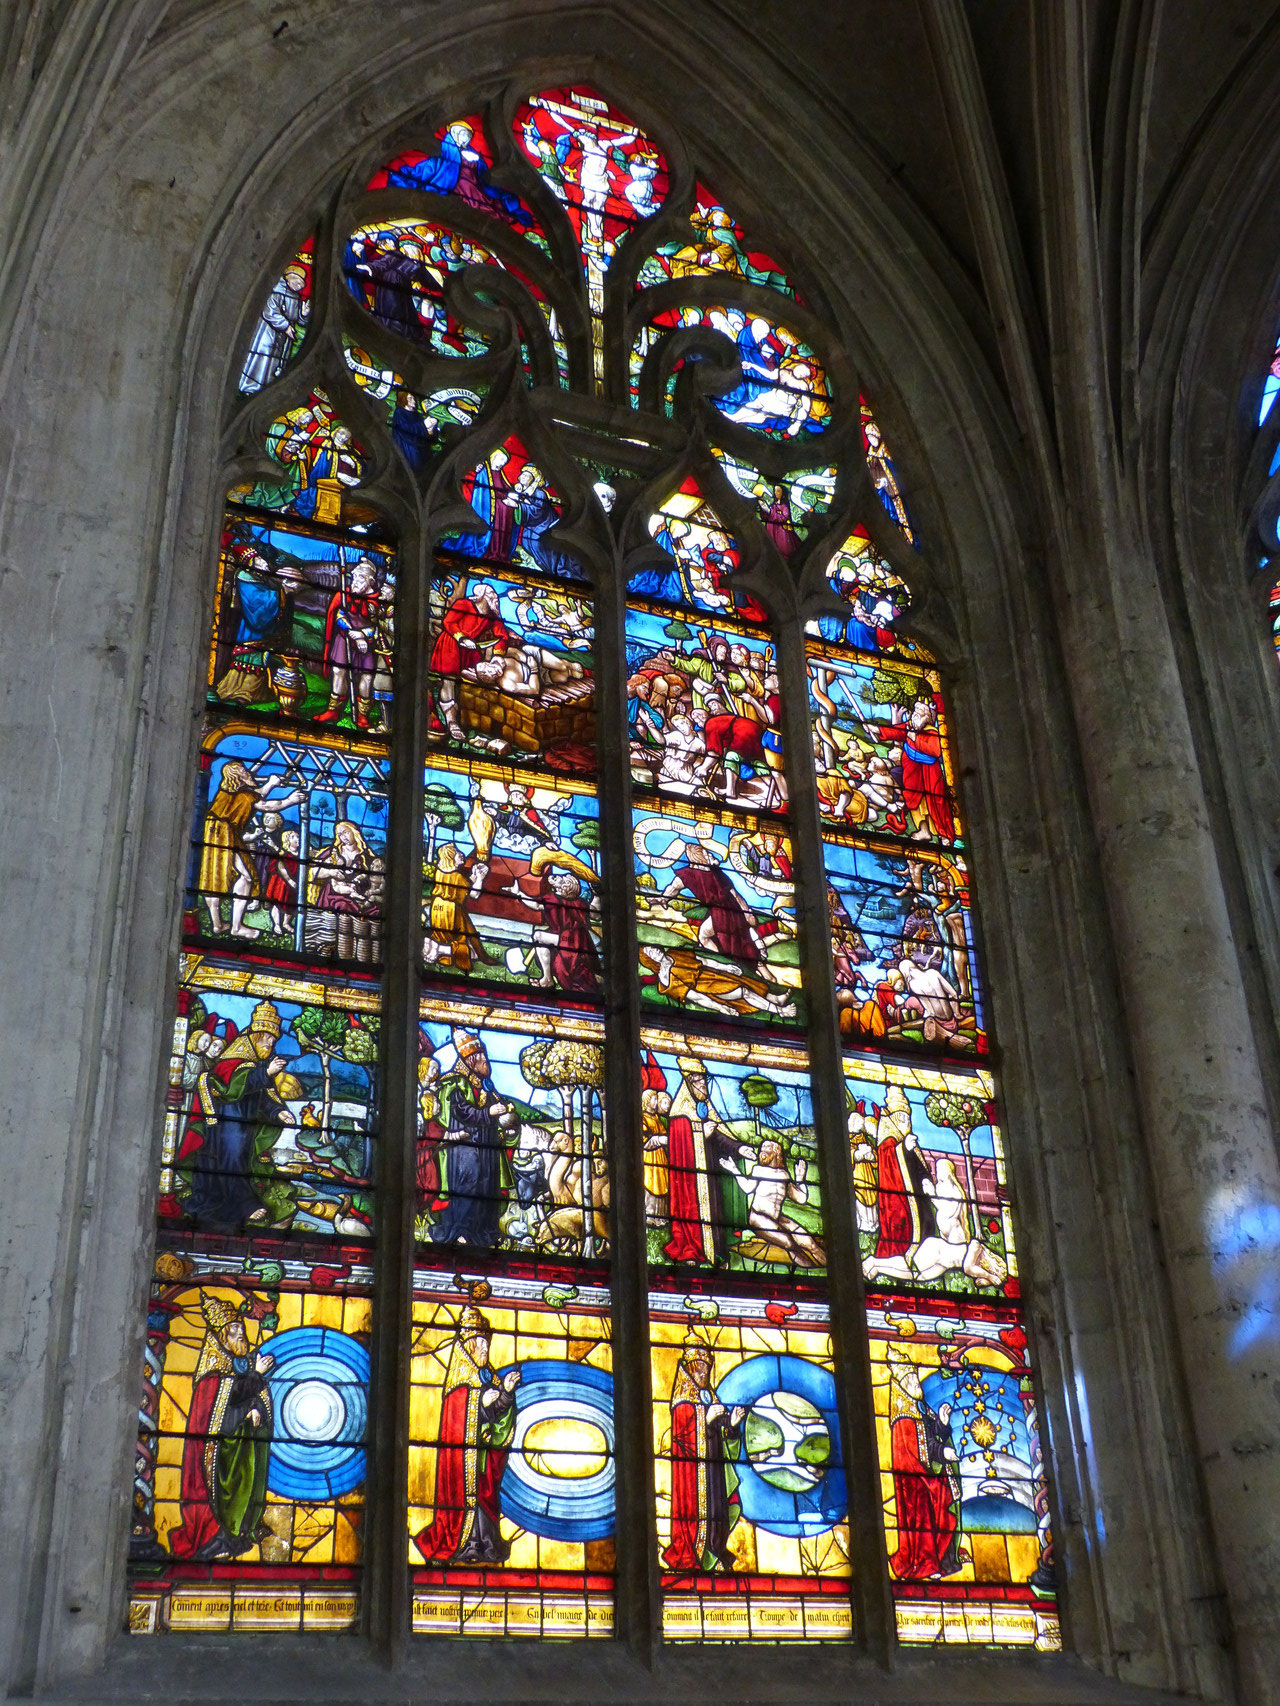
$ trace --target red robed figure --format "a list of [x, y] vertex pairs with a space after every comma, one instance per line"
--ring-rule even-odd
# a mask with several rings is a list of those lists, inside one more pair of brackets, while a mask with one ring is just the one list
[[877, 1145], [878, 1193], [878, 1220], [879, 1234], [875, 1252], [875, 1257], [891, 1257], [904, 1255], [913, 1243], [914, 1231], [908, 1189], [899, 1164], [896, 1135], [889, 1135]]
[[670, 1120], [668, 1135], [669, 1209], [672, 1234], [663, 1251], [668, 1260], [700, 1263], [708, 1259], [703, 1243], [702, 1214], [699, 1199], [700, 1169], [695, 1151], [692, 1122], [686, 1115], [677, 1115]]
[[942, 757], [942, 740], [938, 729], [932, 726], [904, 727], [897, 725], [891, 732], [902, 744], [902, 784], [904, 805], [913, 814], [923, 807], [932, 832], [940, 838], [949, 841], [955, 838], [955, 825], [947, 796]]
[[742, 1412], [719, 1405], [710, 1389], [711, 1355], [701, 1346], [687, 1347], [679, 1365], [671, 1397], [670, 1463], [671, 1467], [671, 1541], [661, 1554], [665, 1567], [672, 1571], [703, 1572], [734, 1566], [727, 1542], [742, 1513], [736, 1474], [728, 1457], [727, 1442], [738, 1437]]
[[891, 1382], [891, 1460], [899, 1544], [889, 1563], [896, 1579], [918, 1580], [953, 1574], [960, 1566], [956, 1493], [944, 1467], [931, 1464], [931, 1455], [940, 1455], [941, 1441], [930, 1436], [933, 1417], [926, 1412], [922, 1402], [901, 1391], [896, 1379]]
[[515, 1421], [515, 1387], [497, 1383], [489, 1364], [490, 1324], [477, 1308], [469, 1307], [462, 1312], [447, 1371], [436, 1453], [433, 1522], [415, 1535], [415, 1542], [428, 1561], [504, 1563], [511, 1549], [500, 1533], [500, 1489]]

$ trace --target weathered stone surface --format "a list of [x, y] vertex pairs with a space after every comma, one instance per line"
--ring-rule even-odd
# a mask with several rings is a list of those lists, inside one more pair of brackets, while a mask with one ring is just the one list
[[[674, 1657], [644, 1676], [624, 1657], [441, 1656], [412, 1678], [307, 1644], [288, 1668], [135, 1648], [101, 1667], [120, 1625], [155, 1123], [221, 487], [228, 378], [263, 284], [344, 168], [418, 109], [438, 118], [537, 60], [661, 107], [765, 241], [800, 264], [852, 347], [896, 455], [925, 546], [917, 574], [921, 630], [950, 672], [1052, 1451], [1070, 1636], [1083, 1665], [961, 1667], [913, 1659], [892, 1679], [826, 1660], [771, 1693], [790, 1697], [1112, 1699], [1129, 1685], [1270, 1703], [1280, 1676], [1280, 1325], [1276, 1320], [1280, 961], [1280, 676], [1244, 562], [1253, 417], [1280, 296], [1280, 55], [1275, 8], [1167, 0], [1156, 27], [1143, 10], [994, 3], [907, 5], [770, 0], [738, 10], [700, 0], [427, 8], [413, 0], [327, 0], [266, 8], [251, 0], [35, 0], [0, 13], [0, 651], [0, 1104], [5, 1212], [0, 1237], [0, 1673], [15, 1690], [75, 1687], [80, 1698], [686, 1698], [757, 1698], [765, 1685], [746, 1663]], [[550, 738], [496, 703], [483, 708], [509, 740]], [[585, 740], [587, 708], [574, 702], [554, 738]]]

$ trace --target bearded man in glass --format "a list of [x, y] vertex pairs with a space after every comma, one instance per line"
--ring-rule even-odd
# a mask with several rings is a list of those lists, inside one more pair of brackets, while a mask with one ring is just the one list
[[197, 1560], [229, 1559], [244, 1554], [269, 1534], [262, 1521], [266, 1496], [273, 1407], [267, 1378], [275, 1359], [261, 1350], [252, 1353], [243, 1315], [224, 1298], [201, 1296], [201, 1310], [207, 1329], [194, 1377], [182, 1462], [180, 1489], [181, 1525], [170, 1534], [170, 1550], [175, 1557]]
[[490, 1365], [491, 1322], [473, 1303], [461, 1310], [446, 1372], [436, 1454], [433, 1522], [415, 1535], [415, 1543], [427, 1561], [504, 1564], [512, 1548], [500, 1533], [500, 1491], [515, 1423], [516, 1391], [522, 1377], [518, 1368], [510, 1368], [499, 1378]]

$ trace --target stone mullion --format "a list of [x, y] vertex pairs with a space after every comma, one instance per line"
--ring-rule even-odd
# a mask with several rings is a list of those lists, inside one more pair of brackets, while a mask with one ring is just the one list
[[617, 1497], [615, 1604], [615, 1633], [643, 1663], [651, 1660], [660, 1617], [653, 1459], [652, 1383], [649, 1356], [648, 1279], [640, 1106], [640, 1016], [625, 658], [625, 596], [619, 574], [601, 584], [595, 607], [600, 825], [604, 901], [606, 1078], [613, 1251], [612, 1278]]
[[382, 1056], [372, 1367], [369, 1419], [365, 1563], [365, 1627], [377, 1651], [392, 1664], [402, 1654], [412, 1628], [407, 1536], [409, 1399], [417, 1053], [416, 1049], [421, 923], [422, 761], [425, 739], [425, 618], [431, 561], [424, 536], [401, 540], [397, 589], [395, 674], [390, 774], [389, 873], [383, 993]]
[[801, 619], [790, 614], [776, 622], [779, 679], [786, 715], [784, 729], [794, 870], [808, 1026], [808, 1038], [815, 1127], [823, 1187], [834, 1367], [844, 1429], [843, 1450], [848, 1490], [855, 1640], [879, 1663], [889, 1663], [897, 1644], [888, 1573], [865, 1300], [854, 1206], [852, 1166], [846, 1119], [846, 1101], [814, 756], [808, 730], [810, 723], [805, 639]]

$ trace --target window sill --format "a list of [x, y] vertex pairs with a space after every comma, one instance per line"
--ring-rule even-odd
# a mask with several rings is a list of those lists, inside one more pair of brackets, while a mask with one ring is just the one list
[[346, 1706], [346, 1702], [465, 1702], [467, 1706], [532, 1702], [650, 1706], [716, 1706], [722, 1702], [874, 1702], [894, 1706], [933, 1706], [937, 1702], [1004, 1706], [1173, 1706], [1175, 1696], [1106, 1679], [1073, 1657], [996, 1652], [904, 1652], [889, 1673], [860, 1656], [793, 1646], [682, 1650], [664, 1646], [649, 1669], [614, 1644], [578, 1642], [528, 1644], [514, 1641], [415, 1640], [400, 1665], [380, 1663], [362, 1640], [230, 1636], [213, 1639], [120, 1639], [100, 1671], [39, 1697], [87, 1706], [164, 1702], [164, 1706], [241, 1706], [256, 1701], [278, 1706]]

